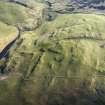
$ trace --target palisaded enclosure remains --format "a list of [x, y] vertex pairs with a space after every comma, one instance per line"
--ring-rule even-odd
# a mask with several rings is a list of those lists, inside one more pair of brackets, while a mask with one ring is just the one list
[[105, 105], [105, 1], [103, 0], [0, 0], [0, 105]]

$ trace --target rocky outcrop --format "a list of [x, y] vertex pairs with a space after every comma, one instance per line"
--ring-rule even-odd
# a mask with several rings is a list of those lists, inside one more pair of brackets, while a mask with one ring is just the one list
[[46, 3], [55, 11], [59, 13], [65, 13], [80, 12], [97, 12], [97, 11], [101, 12], [105, 12], [105, 1], [103, 0], [46, 0]]

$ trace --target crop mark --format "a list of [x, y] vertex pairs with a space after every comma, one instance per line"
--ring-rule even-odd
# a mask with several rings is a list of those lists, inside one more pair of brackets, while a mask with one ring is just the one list
[[33, 56], [32, 61], [33, 61], [32, 64], [31, 63], [27, 73], [26, 74], [25, 79], [24, 77], [25, 80], [30, 77], [30, 76], [35, 70], [40, 62], [44, 52], [41, 52], [39, 56], [37, 57], [37, 61], [36, 59], [36, 55]]

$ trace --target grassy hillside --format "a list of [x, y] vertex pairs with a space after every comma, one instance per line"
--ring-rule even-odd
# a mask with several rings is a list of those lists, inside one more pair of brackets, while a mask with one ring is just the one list
[[18, 31], [15, 27], [7, 25], [2, 22], [0, 22], [0, 53], [3, 49], [4, 47], [5, 49], [5, 45], [6, 46], [18, 36]]
[[[96, 90], [101, 83], [100, 89], [105, 89], [104, 82], [103, 84], [104, 79], [102, 76], [102, 78], [97, 76], [99, 72], [103, 73], [105, 70], [105, 65], [104, 61], [105, 55], [104, 56], [105, 50], [105, 49], [101, 47], [104, 43], [104, 38], [105, 38], [104, 34], [105, 32], [104, 28], [105, 24], [105, 18], [103, 15], [87, 14], [72, 14], [68, 15], [59, 15], [55, 20], [43, 23], [42, 26], [37, 29], [33, 31], [28, 32], [28, 31], [22, 33], [22, 35], [18, 41], [10, 51], [9, 60], [8, 58], [7, 66], [4, 70], [12, 71], [10, 74], [22, 79], [20, 81], [16, 80], [17, 84], [18, 90], [16, 90], [19, 95], [20, 99], [23, 103], [27, 103], [31, 105], [34, 105], [35, 102], [38, 105], [55, 104], [55, 100], [59, 103], [66, 103], [65, 98], [70, 97], [75, 94], [78, 93], [78, 95], [73, 98], [79, 97], [78, 98], [77, 102], [79, 102], [83, 105], [82, 103], [84, 99], [88, 103], [92, 103], [92, 101], [84, 97], [79, 96], [80, 94], [84, 95], [88, 94], [88, 98], [92, 95], [92, 100]], [[57, 98], [61, 98], [61, 95], [59, 95], [62, 91], [62, 96], [66, 97], [61, 100], [62, 99], [55, 99]], [[47, 99], [49, 95], [50, 99], [48, 101]], [[81, 88], [85, 88], [83, 92]], [[65, 90], [68, 94], [68, 95], [64, 92]], [[15, 88], [17, 87], [13, 87], [11, 88]], [[85, 81], [85, 86], [84, 84]]]
[[105, 36], [104, 34], [105, 34], [104, 26], [105, 28], [105, 16], [103, 15], [88, 14], [84, 14], [78, 13], [79, 14], [62, 15], [58, 15], [58, 16], [54, 21], [48, 22], [49, 23], [43, 25], [42, 28], [41, 34], [43, 35], [44, 33], [46, 36], [48, 30], [48, 33], [50, 33], [54, 32], [54, 37], [55, 35], [59, 38], [60, 36], [60, 38], [65, 37], [71, 37], [69, 36], [74, 37], [82, 36], [85, 37], [96, 37], [103, 38], [104, 40]]
[[1, 16], [0, 14], [0, 20], [6, 23], [11, 24], [22, 23], [27, 19], [29, 15], [27, 14], [26, 9], [22, 6], [12, 3], [0, 2], [0, 12]]
[[7, 24], [13, 25], [17, 25], [17, 26], [21, 28], [19, 29], [31, 30], [36, 28], [37, 27], [42, 23], [42, 19], [44, 15], [44, 10], [46, 7], [42, 4], [37, 3], [29, 1], [28, 4], [28, 6], [26, 7], [22, 5], [16, 4], [18, 3], [4, 2], [0, 1], [0, 15], [1, 13], [0, 17], [0, 21], [1, 21]]
[[[29, 1], [29, 7], [25, 7], [21, 5], [14, 3], [0, 2], [0, 46], [1, 49], [5, 47], [17, 34], [18, 32], [14, 25], [19, 25], [20, 31], [20, 36], [9, 50], [8, 57], [4, 59], [0, 59], [0, 69], [1, 73], [0, 78], [5, 75], [8, 77], [4, 80], [0, 80], [0, 104], [5, 105], [66, 105], [96, 105], [96, 103], [99, 105], [105, 104], [105, 78], [104, 80], [105, 72], [105, 28], [104, 30], [105, 24], [105, 15], [79, 13], [71, 14], [56, 14], [55, 18], [48, 21], [44, 18], [49, 15], [53, 15], [54, 11], [49, 14], [49, 12], [46, 6], [42, 4]], [[6, 23], [10, 24], [12, 25], [7, 25]]]

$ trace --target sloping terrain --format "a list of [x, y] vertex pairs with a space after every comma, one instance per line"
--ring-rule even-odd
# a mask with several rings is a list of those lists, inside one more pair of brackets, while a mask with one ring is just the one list
[[[57, 12], [55, 7], [51, 10], [48, 5], [32, 1], [32, 3], [27, 2], [27, 6], [22, 5], [18, 3], [13, 1], [9, 2], [0, 2], [0, 14], [1, 12], [0, 19], [0, 38], [4, 39], [7, 44], [6, 38], [9, 39], [9, 35], [11, 35], [11, 39], [15, 37], [11, 34], [19, 31], [19, 37], [8, 50], [8, 56], [4, 57], [4, 55], [0, 60], [0, 67], [1, 73], [0, 77], [7, 77], [0, 80], [0, 105], [104, 105], [105, 103], [105, 28], [104, 30], [105, 24], [105, 18], [104, 14], [92, 13], [83, 13], [85, 12], [77, 13], [67, 14], [67, 11], [63, 11], [63, 15], [61, 12]], [[56, 1], [50, 0], [55, 4], [54, 2], [61, 3], [63, 4], [63, 0]], [[2, 42], [0, 42], [5, 47], [4, 41]], [[83, 1], [78, 1], [81, 5]], [[87, 3], [85, 0], [83, 4]], [[73, 2], [72, 0], [67, 2]], [[94, 3], [90, 0], [89, 2]], [[59, 5], [56, 7], [59, 8]], [[54, 16], [53, 18], [50, 16]]]
[[[43, 5], [44, 4], [40, 4], [36, 3], [32, 5], [36, 5], [35, 6], [34, 8], [29, 2], [30, 6], [29, 7], [25, 7], [22, 5], [16, 4], [18, 3], [10, 2], [6, 2], [0, 1], [0, 15], [1, 13], [0, 17], [0, 21], [1, 21], [7, 24], [16, 26], [20, 28], [22, 30], [26, 30], [24, 29], [29, 30], [35, 29], [39, 25], [41, 24], [41, 20], [43, 16], [43, 12], [45, 8]], [[34, 9], [31, 9], [31, 5], [32, 7]], [[34, 12], [35, 11], [37, 12]]]
[[6, 45], [7, 47], [8, 43], [9, 43], [15, 39], [17, 36], [18, 38], [18, 30], [14, 27], [9, 26], [1, 22], [0, 23], [0, 53], [5, 47]]

